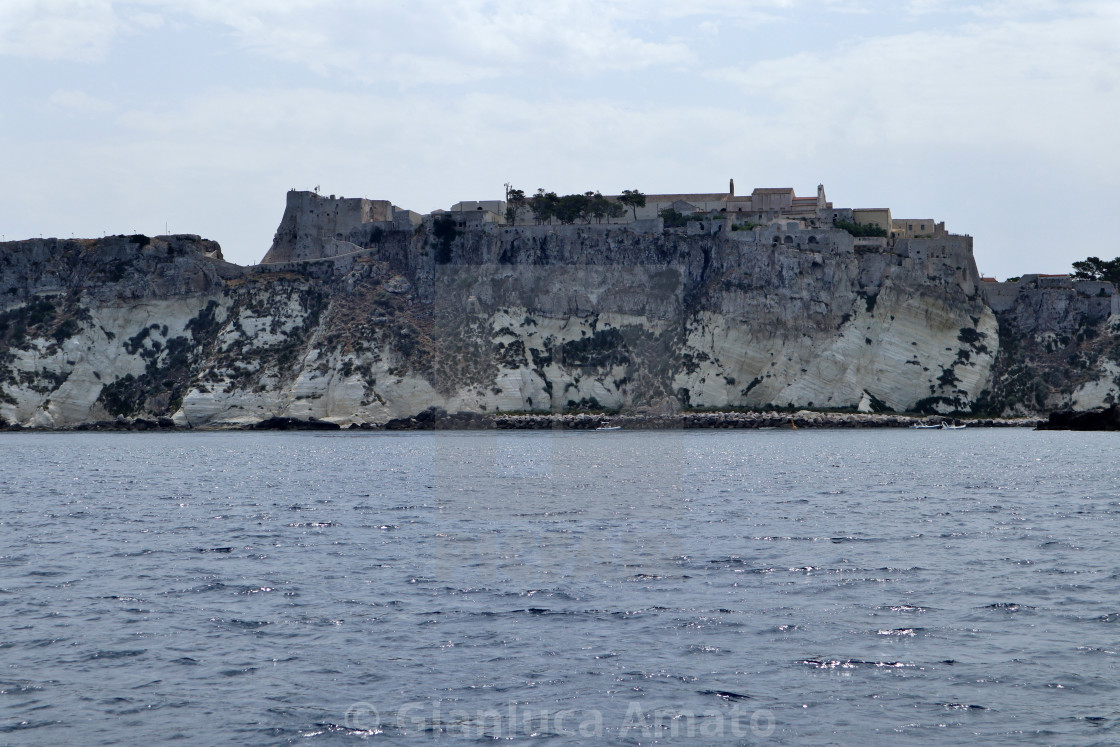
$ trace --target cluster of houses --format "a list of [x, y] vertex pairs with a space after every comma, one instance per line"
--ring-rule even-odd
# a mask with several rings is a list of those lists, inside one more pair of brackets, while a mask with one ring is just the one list
[[[944, 223], [928, 218], [894, 218], [889, 208], [837, 208], [827, 199], [823, 185], [818, 186], [814, 197], [799, 197], [792, 188], [758, 188], [738, 196], [732, 179], [727, 192], [642, 195], [644, 206], [625, 199], [635, 193], [603, 197], [629, 209], [607, 211], [610, 216], [580, 228], [607, 229], [621, 225], [640, 233], [661, 234], [668, 225], [686, 234], [721, 234], [739, 240], [839, 251], [888, 251], [919, 262], [930, 261], [975, 266], [972, 256], [972, 237], [947, 233]], [[317, 192], [289, 191], [285, 215], [263, 264], [311, 260], [342, 255], [375, 246], [382, 231], [411, 229], [437, 220], [450, 221], [461, 229], [473, 226], [490, 231], [514, 226], [535, 227], [538, 223], [529, 201], [491, 200], [458, 202], [446, 210], [437, 210], [425, 215], [404, 209], [384, 200], [320, 196]], [[839, 223], [875, 226], [879, 231], [839, 232], [832, 230]]]
[[[727, 192], [643, 195], [646, 204], [621, 211], [598, 225], [630, 225], [634, 229], [659, 232], [663, 215], [669, 211], [701, 224], [702, 231], [715, 233], [746, 225], [767, 226], [779, 222], [785, 228], [805, 230], [830, 228], [838, 221], [878, 227], [888, 239], [929, 239], [947, 236], [945, 224], [929, 218], [894, 218], [889, 208], [836, 208], [826, 197], [823, 185], [818, 185], [815, 197], [799, 197], [793, 188], [756, 188], [749, 194], [737, 196], [733, 179]], [[340, 233], [353, 226], [375, 223], [405, 228], [438, 218], [452, 219], [461, 229], [471, 225], [531, 225], [536, 223], [531, 208], [523, 202], [513, 210], [510, 200], [459, 201], [446, 210], [438, 209], [426, 215], [400, 208], [387, 201], [360, 198], [322, 197], [316, 194], [291, 190], [288, 202], [296, 201], [305, 217], [315, 216], [336, 225]], [[604, 196], [607, 201], [620, 202], [622, 195]]]
[[[725, 225], [768, 225], [776, 221], [797, 221], [802, 229], [830, 227], [836, 220], [879, 227], [890, 238], [934, 238], [946, 235], [945, 225], [930, 218], [912, 219], [895, 219], [888, 208], [836, 208], [827, 200], [823, 185], [818, 185], [816, 195], [811, 197], [798, 197], [793, 188], [756, 188], [749, 194], [736, 196], [733, 178], [727, 192], [683, 194], [645, 194], [645, 205], [608, 220], [610, 224], [643, 223], [659, 219], [665, 211], [672, 211], [683, 216], [706, 217], [712, 220], [711, 232], [726, 230]], [[531, 209], [523, 206], [510, 215], [508, 200], [460, 201], [446, 210], [434, 210], [431, 216], [451, 218], [461, 227], [480, 223], [510, 226], [510, 217], [516, 225], [535, 223]], [[605, 196], [608, 201], [618, 202], [621, 196]]]

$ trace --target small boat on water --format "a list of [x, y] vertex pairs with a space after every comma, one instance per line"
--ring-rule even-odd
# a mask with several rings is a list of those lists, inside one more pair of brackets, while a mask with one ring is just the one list
[[601, 422], [599, 426], [594, 429], [597, 431], [611, 431], [620, 430], [621, 426], [612, 425], [608, 422], [604, 421], [605, 422]]
[[946, 421], [939, 424], [915, 424], [908, 427], [911, 429], [942, 429], [955, 430], [964, 429], [968, 426], [964, 424], [955, 425]]
[[908, 427], [911, 429], [940, 429], [944, 426], [941, 424], [915, 424]]
[[941, 426], [942, 429], [956, 430], [960, 429], [964, 429], [968, 426], [966, 424], [952, 425], [954, 424], [943, 423]]

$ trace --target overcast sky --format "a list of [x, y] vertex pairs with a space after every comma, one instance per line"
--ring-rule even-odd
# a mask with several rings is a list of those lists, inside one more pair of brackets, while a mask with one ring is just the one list
[[980, 271], [1001, 277], [1029, 272], [1065, 273], [1076, 258], [1120, 256], [1115, 227], [1120, 179], [1120, 3], [1115, 0], [266, 0], [0, 0], [0, 232], [5, 238], [99, 236], [105, 233], [197, 233], [220, 242], [231, 262], [254, 263], [267, 252], [289, 188], [383, 199], [422, 213], [464, 199], [500, 199], [506, 181], [525, 190], [681, 192], [724, 191], [733, 176], [740, 194], [756, 186], [789, 187], [811, 196], [820, 182], [839, 207], [891, 207], [894, 216], [943, 219], [951, 231], [973, 234]]

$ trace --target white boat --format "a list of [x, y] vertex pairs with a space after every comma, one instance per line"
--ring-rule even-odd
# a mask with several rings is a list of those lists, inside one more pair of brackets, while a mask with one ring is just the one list
[[943, 424], [915, 424], [908, 427], [911, 429], [939, 429], [943, 428]]
[[966, 424], [956, 425], [952, 425], [944, 422], [941, 426], [942, 429], [956, 430], [959, 429], [964, 429], [968, 426]]
[[604, 422], [594, 429], [597, 431], [611, 431], [620, 430], [622, 426], [613, 426], [608, 423]]

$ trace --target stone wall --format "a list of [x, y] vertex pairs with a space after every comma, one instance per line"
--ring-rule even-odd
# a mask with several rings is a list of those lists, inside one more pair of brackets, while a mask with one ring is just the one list
[[368, 235], [378, 229], [384, 230], [385, 225], [394, 225], [394, 207], [389, 201], [360, 198], [347, 198], [323, 197], [313, 192], [292, 190], [288, 192], [284, 214], [270, 249], [262, 261], [266, 263], [315, 259], [322, 256], [327, 240], [336, 239], [353, 242], [356, 235]]
[[1005, 312], [1012, 308], [1017, 301], [1020, 287], [1018, 282], [997, 282], [983, 281], [980, 287], [987, 304], [997, 313]]

